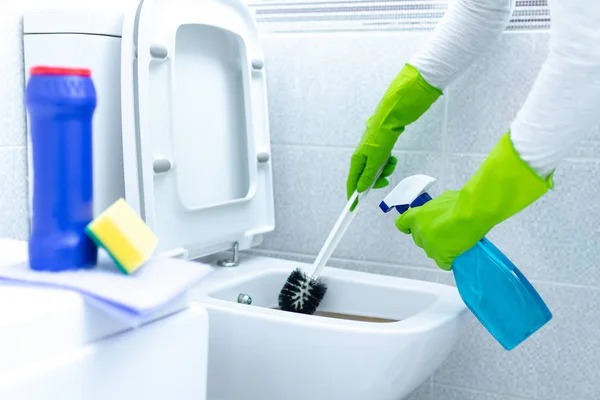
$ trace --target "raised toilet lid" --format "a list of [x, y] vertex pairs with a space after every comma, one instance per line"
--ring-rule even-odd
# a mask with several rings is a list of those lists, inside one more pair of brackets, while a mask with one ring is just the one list
[[264, 63], [255, 21], [250, 11], [240, 0], [143, 0], [123, 18], [122, 75], [123, 150], [127, 201], [138, 211], [159, 238], [158, 252], [186, 258], [195, 258], [230, 248], [238, 241], [241, 251], [258, 243], [262, 233], [274, 230], [274, 213], [271, 162]]

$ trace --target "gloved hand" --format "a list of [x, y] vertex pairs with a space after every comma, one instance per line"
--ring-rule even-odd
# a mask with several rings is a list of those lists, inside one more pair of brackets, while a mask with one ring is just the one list
[[424, 249], [428, 257], [433, 259], [441, 269], [450, 270], [454, 259], [471, 248], [480, 240], [496, 225], [522, 210], [537, 200], [553, 187], [552, 174], [545, 180], [541, 179], [520, 156], [514, 148], [509, 133], [503, 136], [472, 178], [459, 191], [447, 191], [440, 196], [431, 200], [423, 206], [410, 209], [396, 219], [396, 227], [405, 234], [411, 234], [416, 245]]
[[365, 131], [351, 159], [351, 163], [347, 181], [347, 195], [349, 199], [354, 191], [363, 192], [374, 182], [377, 173], [382, 165], [388, 160], [380, 177], [373, 187], [378, 188], [386, 187], [389, 183], [386, 178], [394, 171], [397, 159], [391, 156], [391, 152], [398, 138], [404, 130], [406, 126], [415, 121], [435, 102], [442, 92], [425, 81], [417, 69], [410, 65], [406, 64], [389, 86], [373, 115], [368, 119]]

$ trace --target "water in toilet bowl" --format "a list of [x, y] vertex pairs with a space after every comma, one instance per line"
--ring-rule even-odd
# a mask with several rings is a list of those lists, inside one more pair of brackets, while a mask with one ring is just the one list
[[[358, 315], [347, 314], [334, 312], [330, 312], [318, 310], [312, 315], [319, 316], [329, 318], [338, 319], [351, 320], [356, 321], [378, 323], [389, 323], [398, 322], [401, 320], [395, 319], [391, 319]], [[273, 309], [279, 310], [279, 307], [273, 307]]]

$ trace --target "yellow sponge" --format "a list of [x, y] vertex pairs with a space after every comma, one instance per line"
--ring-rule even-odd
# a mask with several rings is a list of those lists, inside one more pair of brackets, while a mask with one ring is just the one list
[[158, 240], [156, 236], [128, 204], [121, 198], [90, 223], [85, 230], [87, 235], [100, 247], [105, 249], [123, 273], [130, 274], [138, 269], [150, 258], [156, 247]]

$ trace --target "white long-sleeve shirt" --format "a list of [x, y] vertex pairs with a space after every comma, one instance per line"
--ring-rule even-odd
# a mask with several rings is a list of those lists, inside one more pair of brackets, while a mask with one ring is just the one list
[[[551, 11], [551, 37], [549, 45], [549, 54], [523, 106], [510, 127], [513, 144], [520, 155], [542, 178], [546, 178], [573, 147], [600, 125], [600, 28], [596, 27], [600, 19], [600, 2], [588, 0], [548, 0]], [[505, 28], [511, 15], [512, 0], [454, 0], [434, 32], [430, 42], [408, 62], [418, 69], [429, 83], [443, 90], [473, 63], [475, 59], [492, 45]]]

